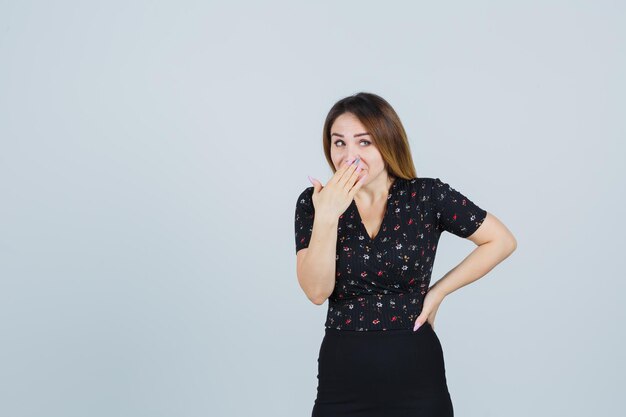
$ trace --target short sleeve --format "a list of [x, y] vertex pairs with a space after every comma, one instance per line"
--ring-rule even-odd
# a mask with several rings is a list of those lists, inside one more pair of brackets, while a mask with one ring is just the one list
[[434, 178], [431, 199], [435, 208], [435, 214], [437, 221], [438, 228], [443, 231], [447, 231], [458, 236], [465, 238], [470, 236], [480, 227], [487, 215], [487, 211], [481, 208], [466, 196], [438, 178]]
[[314, 206], [312, 200], [314, 188], [312, 185], [303, 191], [298, 198], [295, 209], [295, 236], [296, 254], [300, 249], [308, 247], [312, 232], [314, 217]]

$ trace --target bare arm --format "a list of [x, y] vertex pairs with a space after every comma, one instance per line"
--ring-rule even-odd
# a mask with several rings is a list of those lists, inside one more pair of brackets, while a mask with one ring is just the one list
[[508, 229], [493, 214], [488, 213], [482, 225], [468, 239], [478, 245], [464, 260], [446, 274], [432, 286], [431, 290], [442, 298], [462, 287], [474, 282], [485, 275], [517, 249], [517, 241]]
[[[313, 224], [308, 223], [305, 227], [298, 224], [298, 219], [305, 218], [310, 219], [312, 214], [305, 214], [307, 205], [305, 200], [300, 200], [306, 203], [297, 207], [302, 209], [296, 216], [296, 234], [298, 247], [302, 247], [297, 253], [297, 270], [298, 282], [308, 298], [315, 304], [320, 305], [332, 294], [335, 286], [336, 260], [336, 249], [339, 217], [348, 207], [353, 200], [355, 194], [361, 187], [366, 174], [359, 179], [360, 169], [358, 157], [354, 164], [349, 160], [337, 171], [325, 186], [315, 179], [312, 199], [315, 207]], [[308, 236], [299, 236], [298, 230], [310, 230], [310, 237], [307, 247], [303, 246]]]
[[298, 251], [297, 256], [297, 271], [298, 281], [301, 287], [309, 299], [316, 305], [321, 305], [331, 294], [335, 286], [336, 250], [338, 222], [338, 218], [329, 217], [316, 216], [314, 222], [309, 246]]

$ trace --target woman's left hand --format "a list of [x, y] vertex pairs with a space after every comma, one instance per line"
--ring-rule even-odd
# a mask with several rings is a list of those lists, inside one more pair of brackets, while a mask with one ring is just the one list
[[434, 331], [434, 322], [437, 311], [442, 301], [445, 296], [437, 291], [432, 287], [431, 287], [425, 296], [423, 303], [423, 307], [420, 315], [416, 318], [413, 331], [415, 331], [424, 323], [428, 321], [433, 329]]

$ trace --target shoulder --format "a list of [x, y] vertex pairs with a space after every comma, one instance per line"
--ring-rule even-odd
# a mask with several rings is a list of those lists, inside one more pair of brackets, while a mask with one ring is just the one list
[[314, 186], [310, 186], [306, 188], [299, 194], [297, 201], [297, 204], [300, 205], [305, 204], [303, 205], [308, 205], [312, 206], [312, 197], [314, 190]]
[[419, 187], [430, 190], [430, 191], [434, 190], [438, 190], [444, 188], [448, 188], [451, 186], [439, 177], [421, 177], [419, 178], [415, 178], [416, 184], [419, 184]]
[[402, 182], [406, 184], [407, 191], [415, 193], [421, 196], [420, 200], [425, 201], [429, 200], [429, 198], [432, 189], [433, 189], [438, 178], [426, 177], [414, 177], [409, 179], [401, 179]]
[[306, 199], [310, 200], [313, 194], [314, 188], [313, 186], [310, 186], [306, 188], [299, 194], [298, 200], [305, 199]]
[[414, 178], [406, 179], [399, 178], [397, 179], [406, 183], [411, 187], [424, 187], [432, 184], [432, 183], [439, 178], [425, 177], [412, 177]]

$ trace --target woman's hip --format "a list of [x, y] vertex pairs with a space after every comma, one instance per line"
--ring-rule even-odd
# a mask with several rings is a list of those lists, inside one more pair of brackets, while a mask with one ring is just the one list
[[397, 398], [405, 394], [417, 398], [447, 393], [444, 358], [440, 340], [427, 321], [416, 332], [411, 329], [378, 331], [345, 331], [327, 328], [320, 347], [318, 362], [318, 372], [319, 386], [323, 393], [344, 395], [349, 391], [359, 392], [361, 396], [391, 395]]

